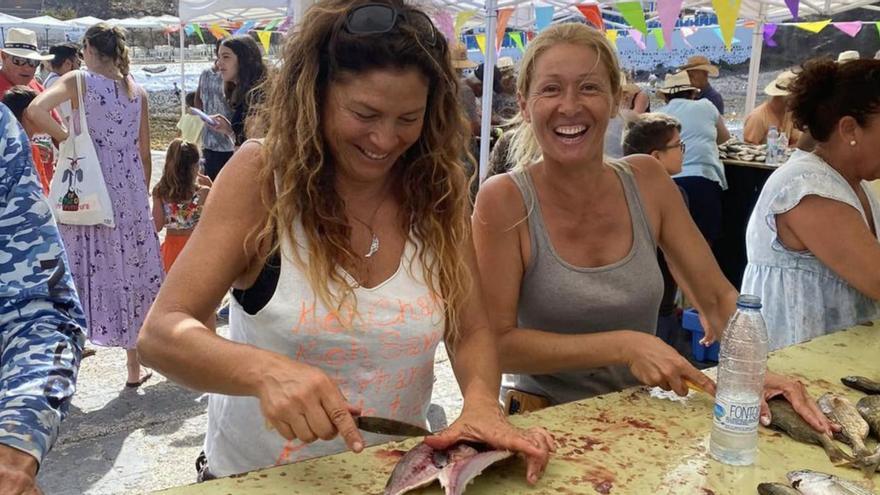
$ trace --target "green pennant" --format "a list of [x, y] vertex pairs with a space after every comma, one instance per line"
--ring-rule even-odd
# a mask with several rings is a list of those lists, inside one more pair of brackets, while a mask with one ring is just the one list
[[205, 41], [200, 27], [199, 24], [195, 23], [193, 25], [192, 23], [195, 32], [200, 39], [203, 45]]
[[665, 41], [662, 30], [661, 28], [654, 28], [650, 30], [654, 36], [657, 43], [658, 49], [663, 49], [665, 46]]
[[629, 1], [615, 4], [615, 6], [630, 26], [635, 29], [641, 32], [647, 36], [648, 32], [643, 9], [641, 3], [638, 1]]
[[270, 31], [274, 29], [281, 23], [282, 19], [275, 19], [271, 21], [263, 28], [263, 30], [268, 31]]
[[525, 50], [523, 41], [524, 33], [520, 32], [516, 32], [512, 33], [509, 33], [509, 36], [515, 44], [522, 54]]

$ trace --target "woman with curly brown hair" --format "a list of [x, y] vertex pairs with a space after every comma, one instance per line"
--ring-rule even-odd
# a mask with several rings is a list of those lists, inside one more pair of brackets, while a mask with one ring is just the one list
[[867, 182], [880, 178], [880, 60], [855, 60], [840, 64], [829, 60], [809, 61], [788, 87], [790, 107], [796, 127], [808, 133], [818, 143], [812, 152], [797, 150], [767, 181], [756, 204], [746, 231], [748, 262], [743, 280], [743, 290], [762, 297], [764, 304], [762, 312], [767, 325], [771, 348], [780, 348], [880, 317], [880, 243], [878, 239], [880, 203]]
[[[535, 482], [546, 463], [553, 440], [542, 429], [523, 434], [507, 424], [496, 403], [500, 377], [493, 335], [482, 306], [469, 227], [468, 190], [460, 155], [466, 147], [468, 126], [456, 99], [458, 89], [446, 42], [423, 12], [398, 0], [375, 2], [328, 0], [313, 5], [285, 46], [281, 69], [272, 78], [262, 116], [266, 129], [265, 141], [244, 143], [214, 187], [200, 223], [158, 297], [138, 343], [145, 361], [186, 386], [212, 392], [205, 448], [210, 475], [227, 475], [380, 443], [394, 437], [358, 433], [352, 415], [376, 415], [424, 425], [431, 395], [435, 346], [444, 338], [465, 400], [462, 414], [448, 430], [425, 441], [439, 449], [464, 439], [527, 454], [529, 482]], [[229, 287], [235, 288], [230, 315], [230, 339], [219, 337], [205, 324]]]

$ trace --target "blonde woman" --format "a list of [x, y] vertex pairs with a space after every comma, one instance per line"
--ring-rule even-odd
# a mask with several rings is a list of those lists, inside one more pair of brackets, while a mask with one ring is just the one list
[[[193, 388], [212, 392], [206, 441], [207, 477], [231, 475], [257, 468], [351, 450], [392, 439], [358, 432], [352, 415], [376, 415], [424, 425], [432, 390], [434, 349], [442, 338], [448, 343], [464, 401], [463, 413], [450, 428], [426, 441], [438, 449], [462, 440], [475, 440], [528, 455], [528, 481], [535, 482], [546, 464], [553, 440], [542, 429], [525, 435], [507, 424], [496, 403], [500, 379], [494, 337], [482, 307], [468, 220], [467, 184], [459, 157], [467, 142], [467, 124], [456, 99], [458, 89], [446, 42], [423, 12], [398, 0], [363, 2], [325, 0], [312, 7], [284, 48], [283, 63], [266, 94], [266, 142], [248, 142], [235, 154], [213, 188], [199, 225], [162, 289], [140, 336], [139, 347], [145, 361], [171, 378]], [[229, 340], [215, 334], [206, 324], [230, 285], [235, 289], [230, 314]]]
[[[512, 172], [491, 178], [480, 189], [473, 218], [474, 236], [486, 303], [493, 326], [499, 329], [501, 369], [511, 375], [513, 388], [553, 403], [568, 402], [642, 383], [687, 394], [686, 379], [714, 391], [714, 383], [654, 335], [664, 286], [655, 251], [659, 245], [688, 296], [707, 320], [710, 341], [718, 335], [734, 308], [737, 292], [725, 279], [689, 215], [681, 195], [660, 163], [648, 154], [607, 161], [603, 158], [603, 141], [608, 122], [620, 106], [620, 74], [615, 53], [601, 32], [579, 24], [562, 24], [546, 29], [528, 45], [518, 82], [521, 121], [512, 144], [516, 167]], [[816, 429], [827, 430], [831, 427], [797, 381], [770, 374], [767, 379], [767, 396], [783, 393]]]

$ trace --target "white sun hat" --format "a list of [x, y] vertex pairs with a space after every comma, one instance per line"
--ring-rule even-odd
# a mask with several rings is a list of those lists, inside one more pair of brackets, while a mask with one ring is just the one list
[[45, 55], [41, 55], [38, 50], [36, 34], [31, 30], [19, 28], [12, 28], [7, 31], [4, 44], [2, 51], [10, 55], [27, 59], [43, 61], [53, 59], [54, 55], [49, 54]]

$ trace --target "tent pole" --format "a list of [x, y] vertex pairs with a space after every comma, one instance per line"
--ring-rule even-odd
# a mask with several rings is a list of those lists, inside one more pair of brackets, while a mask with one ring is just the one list
[[185, 97], [186, 93], [185, 80], [185, 44], [184, 46], [185, 35], [184, 24], [181, 22], [179, 31], [180, 53], [180, 68], [181, 84], [180, 84], [182, 96], [180, 100], [181, 102], [181, 116], [185, 115], [186, 108]]
[[766, 20], [767, 4], [761, 1], [759, 8], [759, 13], [753, 33], [752, 38], [752, 46], [749, 70], [749, 74], [744, 115], [748, 115], [755, 107], [757, 95], [758, 78], [760, 73], [760, 68], [763, 45], [763, 31]]
[[481, 131], [479, 165], [479, 182], [486, 178], [488, 170], [488, 164], [490, 148], [494, 73], [496, 58], [496, 19], [497, 15], [496, 4], [497, 0], [486, 0], [485, 4], [486, 12], [486, 51], [484, 59], [482, 105]]

